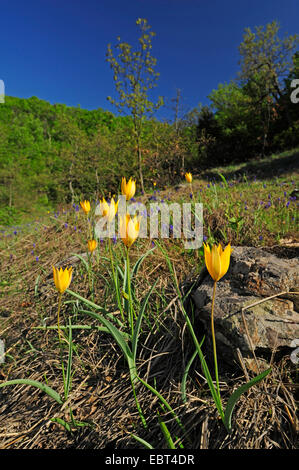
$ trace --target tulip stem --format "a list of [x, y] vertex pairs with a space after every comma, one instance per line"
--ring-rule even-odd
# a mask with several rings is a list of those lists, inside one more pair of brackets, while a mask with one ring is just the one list
[[90, 239], [94, 238], [93, 237], [92, 234], [92, 225], [88, 215], [88, 213], [86, 214], [87, 218], [87, 219], [89, 230]]
[[110, 233], [109, 231], [109, 236], [108, 240], [110, 257], [112, 272], [115, 286], [117, 299], [121, 315], [123, 321], [125, 321], [124, 315], [123, 312], [121, 300], [120, 296], [118, 283], [114, 267], [114, 261], [113, 256], [111, 242], [111, 238]]
[[132, 338], [133, 338], [134, 329], [133, 324], [133, 306], [132, 299], [131, 284], [130, 267], [129, 252], [129, 248], [127, 247], [126, 246], [127, 264], [127, 274], [128, 286], [129, 306], [130, 324], [131, 328]]
[[220, 392], [219, 382], [218, 373], [217, 354], [216, 349], [216, 343], [214, 325], [214, 306], [215, 300], [216, 286], [217, 282], [215, 281], [214, 280], [213, 293], [212, 301], [211, 318], [211, 327], [213, 346], [214, 362], [215, 368], [215, 372], [217, 389], [217, 393], [219, 398], [219, 402], [221, 403]]
[[61, 361], [63, 381], [65, 385], [65, 371], [63, 362], [62, 345], [61, 339], [60, 320], [59, 322], [60, 317], [61, 303], [62, 297], [62, 293], [59, 293], [58, 305], [57, 320], [58, 336], [59, 340], [59, 344]]
[[60, 315], [61, 305], [62, 293], [59, 293], [58, 305], [57, 320], [58, 335], [59, 339], [59, 344], [61, 344], [61, 339], [60, 322]]

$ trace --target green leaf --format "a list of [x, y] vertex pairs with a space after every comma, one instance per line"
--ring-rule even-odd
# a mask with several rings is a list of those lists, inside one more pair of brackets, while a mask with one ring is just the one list
[[169, 449], [176, 449], [175, 445], [166, 424], [165, 423], [161, 418], [159, 414], [158, 413], [158, 418], [160, 427], [165, 439]]
[[[78, 313], [85, 313], [94, 318], [101, 321], [100, 319], [103, 318], [96, 313], [95, 312], [83, 309], [78, 309]], [[113, 321], [120, 327], [122, 327], [124, 326], [122, 322], [116, 317], [112, 314], [105, 312], [106, 316]], [[89, 327], [92, 328], [94, 327]], [[104, 331], [106, 330], [101, 330]], [[99, 326], [98, 328], [100, 328]], [[104, 328], [103, 326], [102, 328]]]
[[152, 445], [143, 439], [133, 434], [130, 435], [135, 439], [135, 440], [144, 445], [145, 448], [150, 449], [154, 449]]
[[66, 421], [60, 418], [53, 418], [49, 420], [56, 423], [57, 423], [61, 425], [69, 432], [73, 431], [72, 430], [70, 424]]
[[138, 340], [139, 335], [140, 331], [141, 323], [147, 304], [150, 296], [153, 290], [156, 285], [158, 280], [156, 280], [156, 281], [151, 288], [142, 302], [138, 317], [135, 324], [132, 341], [132, 352], [133, 360], [136, 361], [136, 356]]
[[63, 401], [60, 395], [54, 390], [50, 387], [38, 381], [27, 379], [15, 379], [0, 384], [0, 388], [11, 385], [25, 384], [26, 385], [33, 386], [40, 389], [41, 390], [46, 393], [58, 403], [61, 405], [63, 404]]
[[[97, 319], [104, 325], [120, 347], [128, 361], [128, 362], [132, 361], [132, 353], [126, 341], [127, 335], [118, 330], [109, 320], [101, 315], [91, 311], [84, 311], [84, 312]], [[80, 300], [96, 309], [103, 311], [105, 314], [109, 315], [109, 313], [97, 305], [74, 292], [67, 289], [70, 294], [80, 299]], [[84, 310], [78, 310], [82, 312]]]
[[71, 383], [71, 378], [72, 358], [73, 347], [72, 342], [72, 327], [71, 320], [69, 317], [69, 336], [68, 340], [69, 344], [68, 355], [67, 371], [66, 375], [65, 392], [65, 400], [67, 399], [69, 394]]
[[131, 274], [132, 279], [137, 276], [139, 269], [141, 265], [144, 260], [150, 253], [156, 249], [156, 247], [154, 247], [149, 250], [138, 259], [134, 266], [132, 270], [132, 276]]
[[126, 341], [126, 335], [125, 335], [114, 326], [109, 320], [105, 318], [100, 315], [97, 315], [97, 317], [104, 325], [108, 330], [115, 340], [121, 349], [123, 353], [128, 361], [132, 360], [132, 353]]
[[175, 412], [169, 404], [159, 392], [153, 387], [145, 381], [138, 376], [137, 375], [137, 379], [155, 395], [158, 397], [161, 402], [172, 415], [188, 439], [187, 433], [181, 421]]
[[[197, 349], [196, 349], [193, 354], [188, 363], [185, 369], [182, 380], [181, 389], [182, 399], [183, 403], [186, 403], [186, 382], [189, 370], [194, 360], [198, 353]], [[202, 346], [204, 339], [205, 338], [203, 338], [200, 344], [200, 348]]]
[[37, 296], [38, 294], [38, 290], [39, 284], [40, 274], [39, 274], [36, 279], [35, 284], [34, 291], [34, 295]]
[[104, 308], [85, 298], [73, 291], [69, 289], [67, 289], [66, 292], [67, 292], [73, 296], [80, 300], [86, 304], [97, 310], [101, 311], [101, 312], [106, 314], [108, 313]]
[[87, 272], [89, 272], [90, 268], [88, 263], [81, 255], [74, 253], [70, 253], [74, 256], [75, 256], [81, 260], [85, 267]]
[[231, 423], [231, 419], [234, 407], [235, 407], [237, 401], [243, 393], [247, 392], [251, 387], [255, 385], [268, 375], [271, 371], [273, 369], [269, 368], [245, 384], [239, 387], [230, 397], [227, 403], [224, 415], [224, 422], [226, 429], [230, 432], [232, 428]]
[[227, 190], [228, 187], [228, 184], [226, 179], [222, 173], [218, 172], [218, 174], [221, 178]]
[[129, 295], [124, 291], [122, 291], [122, 296], [127, 300], [129, 300]]

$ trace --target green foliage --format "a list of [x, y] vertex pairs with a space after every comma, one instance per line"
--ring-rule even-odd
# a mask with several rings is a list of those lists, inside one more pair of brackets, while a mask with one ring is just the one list
[[159, 74], [155, 71], [156, 59], [151, 55], [153, 32], [145, 19], [138, 19], [136, 23], [141, 32], [136, 48], [118, 38], [115, 56], [109, 44], [107, 52], [107, 59], [114, 73], [114, 82], [120, 99], [109, 98], [118, 110], [128, 114], [124, 116], [117, 116], [100, 108], [90, 111], [61, 104], [51, 104], [36, 97], [25, 99], [6, 96], [5, 103], [0, 104], [0, 226], [10, 225], [21, 222], [22, 217], [38, 216], [53, 208], [66, 203], [78, 203], [81, 197], [93, 200], [111, 196], [119, 191], [121, 176], [137, 178], [137, 191], [152, 189], [154, 181], [159, 188], [178, 183], [187, 170], [195, 173], [206, 167], [243, 161], [293, 148], [299, 145], [299, 105], [291, 102], [292, 80], [299, 77], [299, 52], [294, 51], [299, 39], [296, 35], [279, 39], [279, 26], [274, 22], [253, 31], [246, 29], [240, 48], [240, 71], [237, 79], [219, 86], [209, 94], [210, 106], [198, 106], [179, 119], [180, 93], [176, 96], [175, 123], [162, 122], [153, 118], [154, 111], [162, 105], [162, 98], [155, 104], [149, 98], [150, 93], [157, 84]]
[[[253, 33], [250, 28], [246, 28], [243, 38], [243, 42], [239, 45], [240, 61], [240, 77], [243, 83], [250, 81], [254, 81], [258, 86], [259, 90], [263, 90], [264, 96], [271, 94], [277, 99], [281, 96], [281, 82], [288, 72], [291, 66], [291, 58], [299, 44], [299, 35], [287, 36], [282, 39], [278, 34], [280, 27], [276, 20], [271, 23], [268, 23], [265, 27], [261, 26], [256, 27]], [[261, 76], [262, 80], [255, 79]]]
[[0, 220], [2, 225], [6, 226], [20, 223], [22, 219], [23, 213], [19, 210], [14, 207], [4, 206], [5, 207], [0, 207]]
[[210, 93], [209, 98], [212, 106], [200, 109], [197, 129], [199, 146], [198, 151], [201, 162], [207, 165], [243, 161], [256, 157], [295, 147], [298, 143], [297, 123], [299, 118], [299, 107], [290, 101], [292, 79], [298, 77], [298, 52], [294, 52], [299, 43], [299, 35], [287, 36], [282, 39], [278, 36], [279, 26], [275, 21], [264, 26], [257, 27], [253, 33], [250, 28], [246, 28], [243, 40], [239, 47], [240, 57], [240, 68], [237, 78], [229, 83], [219, 84], [218, 88]]
[[[60, 204], [77, 202], [81, 198], [97, 199], [118, 192], [121, 176], [138, 176], [138, 156], [135, 149], [136, 144], [133, 133], [134, 123], [130, 116], [119, 117], [100, 109], [90, 111], [59, 105], [53, 105], [37, 98], [21, 99], [7, 96], [5, 102], [0, 107], [0, 225], [17, 224], [22, 213], [42, 213]], [[144, 159], [144, 173], [147, 183], [151, 186], [153, 178], [162, 178], [169, 184], [178, 173], [177, 154], [174, 144], [175, 129], [171, 125], [152, 119], [145, 119], [142, 128], [142, 146], [140, 150]], [[172, 168], [169, 174], [164, 172], [168, 167]]]

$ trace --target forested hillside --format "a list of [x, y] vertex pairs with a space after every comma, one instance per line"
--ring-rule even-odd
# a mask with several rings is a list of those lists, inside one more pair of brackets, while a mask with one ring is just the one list
[[[90, 111], [58, 104], [52, 105], [35, 97], [24, 99], [6, 97], [5, 104], [0, 106], [0, 179], [1, 183], [0, 200], [2, 224], [15, 220], [21, 211], [32, 212], [33, 208], [49, 207], [62, 202], [70, 202], [83, 195], [94, 197], [108, 191], [117, 191], [120, 173], [134, 175], [137, 167], [136, 152], [132, 135], [132, 122], [130, 117], [118, 117], [101, 109]], [[179, 149], [173, 127], [166, 123], [151, 120], [144, 126], [143, 137], [143, 151], [145, 160], [145, 175], [148, 182], [162, 177], [162, 168], [164, 180], [171, 183], [180, 167], [184, 155], [196, 157], [196, 151], [192, 151], [193, 138], [187, 132]]]
[[[295, 52], [298, 38], [292, 37], [281, 40], [278, 36], [278, 26], [274, 21], [264, 28], [256, 28], [256, 33], [246, 30], [240, 49], [240, 71], [235, 80], [220, 85], [209, 94], [210, 106], [198, 105], [183, 115], [179, 115], [181, 94], [178, 89], [173, 118], [168, 122], [160, 121], [143, 111], [149, 104], [142, 95], [132, 93], [132, 111], [118, 116], [102, 109], [86, 110], [61, 104], [52, 104], [34, 97], [27, 99], [5, 96], [5, 103], [0, 105], [0, 226], [18, 223], [32, 213], [40, 214], [62, 203], [73, 203], [83, 197], [96, 199], [104, 194], [117, 192], [121, 174], [139, 178], [141, 161], [145, 190], [158, 180], [160, 187], [177, 183], [187, 169], [197, 174], [207, 167], [245, 161], [294, 148], [299, 145], [299, 115], [298, 92], [294, 87], [295, 78], [299, 76], [299, 53]], [[139, 120], [140, 135], [136, 141], [136, 125], [134, 113], [137, 103], [141, 110]], [[121, 43], [122, 54], [129, 49], [127, 44]]]

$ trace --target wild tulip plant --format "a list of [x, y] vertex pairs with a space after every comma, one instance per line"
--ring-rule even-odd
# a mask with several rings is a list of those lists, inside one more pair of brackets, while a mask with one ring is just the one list
[[121, 186], [121, 190], [123, 195], [127, 197], [126, 198], [127, 201], [133, 198], [135, 194], [136, 190], [136, 182], [131, 177], [128, 182], [127, 182], [125, 177], [122, 178]]
[[120, 310], [121, 316], [123, 321], [125, 321], [122, 305], [119, 287], [119, 281], [115, 267], [115, 261], [113, 255], [112, 247], [111, 242], [111, 224], [115, 217], [118, 211], [118, 206], [119, 202], [118, 200], [116, 204], [113, 197], [109, 205], [104, 197], [100, 204], [100, 209], [102, 216], [106, 221], [109, 231], [108, 243], [109, 247], [110, 260], [112, 272], [113, 281], [114, 283], [117, 300], [118, 306]]
[[193, 178], [191, 172], [187, 172], [185, 173], [185, 177], [186, 181], [190, 184], [190, 196], [192, 200], [193, 197], [193, 193], [192, 182]]
[[[0, 384], [0, 388], [11, 385], [17, 385], [22, 384], [32, 386], [41, 390], [63, 407], [67, 405], [71, 388], [72, 374], [72, 355], [73, 351], [72, 330], [73, 326], [69, 317], [68, 327], [66, 327], [69, 331], [68, 338], [63, 337], [64, 341], [68, 344], [68, 355], [67, 368], [65, 369], [62, 353], [63, 348], [62, 341], [62, 336], [59, 318], [60, 316], [61, 304], [62, 296], [68, 288], [72, 279], [72, 267], [63, 269], [62, 268], [58, 269], [53, 266], [53, 277], [54, 283], [59, 295], [58, 301], [57, 324], [58, 335], [61, 359], [61, 365], [64, 390], [64, 396], [62, 399], [61, 395], [48, 385], [36, 380], [26, 379], [14, 379]], [[51, 421], [56, 422], [64, 426], [66, 430], [72, 432], [72, 429], [88, 425], [89, 427], [89, 423], [82, 422], [75, 420], [72, 411], [71, 406], [69, 406], [69, 410], [71, 421], [68, 422], [58, 417], [52, 418]]]
[[[117, 302], [121, 313], [122, 321], [111, 315], [99, 306], [74, 292], [68, 291], [74, 296], [93, 309], [93, 310], [80, 310], [99, 320], [104, 326], [106, 331], [111, 334], [119, 346], [127, 362], [129, 369], [131, 382], [136, 403], [143, 424], [146, 428], [146, 422], [141, 410], [137, 397], [135, 387], [137, 380], [136, 358], [139, 335], [142, 321], [150, 295], [154, 288], [155, 283], [151, 288], [143, 301], [139, 306], [138, 316], [135, 311], [132, 292], [133, 291], [132, 278], [136, 277], [141, 264], [144, 259], [152, 250], [139, 258], [131, 272], [129, 252], [131, 247], [139, 235], [140, 221], [137, 217], [131, 218], [128, 213], [120, 219], [120, 235], [126, 250], [126, 254], [123, 271], [119, 266], [115, 270], [115, 262], [111, 246], [111, 241], [110, 230], [108, 240], [112, 272]], [[104, 197], [100, 203], [100, 211], [103, 218], [104, 216], [109, 228], [111, 223], [116, 215], [118, 208], [118, 200], [116, 204], [113, 197], [109, 205]], [[127, 183], [125, 178], [122, 178], [121, 189], [127, 200], [129, 200], [134, 196], [136, 189], [135, 181], [131, 178]], [[120, 292], [119, 274], [122, 276], [123, 288], [122, 292], [123, 298], [122, 303]], [[94, 310], [100, 311], [104, 315], [94, 312]]]
[[[162, 407], [170, 412], [181, 428], [186, 436], [187, 434], [181, 422], [174, 411], [168, 403], [155, 388], [150, 385], [138, 376], [136, 363], [138, 340], [140, 335], [141, 325], [151, 293], [153, 293], [157, 280], [151, 287], [141, 303], [136, 306], [133, 299], [134, 285], [135, 280], [142, 262], [155, 248], [150, 249], [137, 260], [132, 269], [130, 265], [130, 250], [138, 237], [140, 228], [140, 218], [134, 217], [132, 218], [128, 213], [119, 219], [120, 225], [119, 230], [121, 239], [125, 247], [126, 252], [123, 271], [119, 265], [115, 270], [114, 264], [114, 260], [111, 248], [111, 236], [108, 240], [110, 251], [116, 297], [122, 314], [122, 322], [99, 306], [75, 293], [69, 290], [68, 292], [75, 297], [92, 308], [93, 310], [78, 310], [99, 320], [106, 327], [101, 331], [106, 331], [110, 333], [120, 348], [128, 365], [133, 393], [138, 412], [144, 427], [147, 428], [147, 424], [137, 397], [136, 390], [136, 384], [140, 382], [159, 398]], [[117, 211], [117, 205], [113, 202], [108, 205], [103, 198], [101, 209], [102, 216], [108, 219], [107, 223], [111, 222], [115, 216]], [[135, 182], [130, 179], [127, 185], [124, 177], [122, 183], [122, 191], [128, 200], [134, 196], [136, 188]], [[171, 437], [167, 432], [167, 428], [163, 420], [159, 419], [160, 426], [164, 435], [169, 437], [167, 441], [172, 448]], [[118, 276], [119, 272], [123, 283], [122, 290], [123, 304], [120, 306], [120, 286]], [[101, 314], [94, 312], [94, 310], [101, 311]]]
[[160, 244], [156, 242], [156, 244], [163, 253], [173, 278], [177, 293], [180, 300], [180, 306], [191, 334], [198, 354], [201, 362], [203, 371], [205, 376], [217, 409], [225, 427], [228, 433], [232, 431], [232, 425], [231, 421], [234, 408], [240, 396], [267, 376], [271, 372], [271, 368], [266, 370], [233, 392], [228, 401], [224, 411], [220, 394], [217, 359], [216, 344], [214, 325], [214, 307], [216, 287], [216, 283], [225, 275], [228, 270], [230, 262], [231, 249], [230, 244], [223, 250], [220, 244], [218, 246], [214, 245], [211, 250], [208, 245], [204, 245], [205, 263], [208, 271], [214, 281], [211, 315], [211, 331], [213, 346], [214, 363], [216, 383], [216, 389], [211, 374], [201, 349], [202, 340], [200, 345], [195, 334], [192, 324], [184, 307], [184, 299], [182, 296], [173, 266], [165, 249]]
[[87, 241], [87, 246], [88, 266], [88, 274], [89, 280], [90, 290], [92, 294], [92, 298], [93, 300], [94, 292], [94, 275], [92, 266], [93, 256], [94, 251], [97, 249], [98, 244], [96, 240], [92, 239]]

